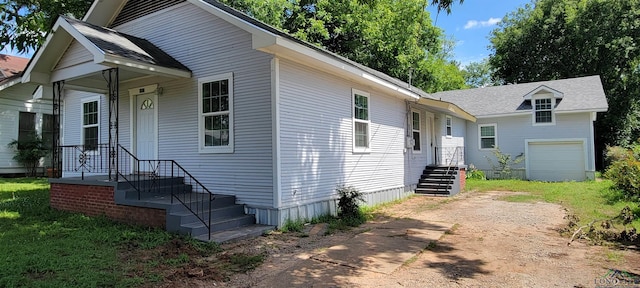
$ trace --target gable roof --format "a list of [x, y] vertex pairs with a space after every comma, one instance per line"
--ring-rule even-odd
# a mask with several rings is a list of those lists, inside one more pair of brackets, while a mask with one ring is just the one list
[[104, 54], [106, 58], [110, 57], [125, 58], [131, 61], [164, 67], [177, 69], [190, 72], [188, 68], [172, 57], [150, 42], [144, 39], [122, 33], [111, 29], [98, 26], [63, 16], [60, 16], [83, 36], [98, 48]]
[[15, 76], [19, 76], [24, 70], [28, 63], [29, 59], [5, 54], [0, 54], [0, 81], [6, 80], [7, 78], [11, 78]]
[[531, 102], [524, 96], [541, 91], [547, 91], [555, 94], [561, 93], [562, 97], [556, 97], [555, 112], [605, 112], [608, 108], [606, 96], [603, 89], [600, 76], [594, 76], [528, 83], [449, 91], [434, 93], [434, 97], [454, 103], [477, 117], [486, 117], [507, 115], [521, 113], [531, 113]]

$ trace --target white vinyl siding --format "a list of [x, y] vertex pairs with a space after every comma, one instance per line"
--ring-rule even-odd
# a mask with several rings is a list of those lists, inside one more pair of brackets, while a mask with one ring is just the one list
[[73, 40], [71, 44], [63, 56], [57, 64], [54, 70], [66, 68], [76, 65], [92, 62], [93, 60], [93, 55], [81, 44], [77, 41]]
[[0, 91], [1, 95], [0, 100], [0, 173], [23, 173], [22, 165], [16, 162], [13, 158], [15, 151], [7, 146], [10, 142], [19, 138], [19, 124], [20, 112], [35, 113], [35, 131], [41, 131], [41, 125], [44, 114], [52, 114], [52, 105], [46, 101], [32, 101], [31, 94], [37, 87], [35, 85], [19, 83], [13, 86], [7, 87]]
[[359, 90], [352, 89], [353, 103], [353, 152], [370, 152], [370, 115], [369, 98], [370, 94]]
[[413, 149], [414, 153], [420, 153], [422, 149], [421, 140], [422, 139], [421, 134], [421, 127], [422, 125], [421, 116], [420, 112], [413, 110], [412, 111], [412, 131]]
[[[404, 153], [406, 139], [407, 109], [404, 100], [385, 95], [375, 90], [369, 90], [370, 126], [370, 153], [351, 153], [353, 149], [353, 100], [352, 89], [364, 90], [366, 87], [354, 87], [354, 83], [327, 73], [286, 60], [280, 60], [280, 88], [281, 186], [282, 204], [284, 208], [335, 198], [337, 185], [350, 185], [365, 193], [370, 193], [417, 183], [421, 172], [427, 163], [425, 153], [409, 161], [409, 155]], [[366, 205], [375, 205], [372, 200]]]
[[199, 91], [199, 137], [200, 153], [233, 153], [233, 73], [227, 73], [225, 74], [199, 79], [198, 83]]
[[[478, 123], [467, 122], [467, 141], [474, 139], [479, 139], [479, 125], [494, 124], [499, 128], [499, 134], [502, 135], [499, 139], [499, 147], [502, 153], [505, 153], [515, 157], [525, 152], [525, 140], [530, 139], [564, 139], [568, 138], [577, 139], [587, 139], [586, 144], [587, 153], [586, 166], [588, 171], [595, 171], [595, 166], [593, 140], [590, 136], [592, 125], [590, 113], [556, 113], [556, 125], [552, 126], [531, 126], [531, 114], [524, 114], [519, 116], [478, 119]], [[491, 168], [486, 157], [490, 157], [495, 160], [493, 153], [489, 150], [467, 149], [467, 164], [472, 164], [483, 170], [490, 170]], [[513, 167], [514, 168], [524, 169], [525, 163], [523, 162]]]
[[479, 149], [494, 149], [497, 145], [497, 124], [482, 124], [478, 125], [479, 133]]
[[[115, 27], [118, 31], [146, 39], [182, 63], [192, 71], [194, 77], [187, 79], [146, 78], [121, 85], [120, 100], [120, 143], [126, 147], [130, 146], [130, 101], [127, 89], [157, 84], [162, 91], [158, 95], [158, 158], [175, 160], [215, 194], [236, 195], [238, 203], [262, 207], [274, 207], [273, 185], [271, 79], [271, 55], [252, 49], [252, 38], [250, 34], [200, 8], [185, 2]], [[200, 98], [198, 79], [233, 72], [233, 106], [232, 111], [233, 153], [200, 153], [198, 130]], [[189, 21], [167, 22], [167, 19], [189, 19]]]

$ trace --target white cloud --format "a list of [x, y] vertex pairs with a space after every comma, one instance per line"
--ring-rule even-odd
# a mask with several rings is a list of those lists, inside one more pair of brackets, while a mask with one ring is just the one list
[[485, 21], [469, 20], [464, 27], [464, 29], [470, 29], [478, 27], [489, 27], [495, 25], [501, 21], [501, 19], [499, 18], [494, 18], [492, 17]]

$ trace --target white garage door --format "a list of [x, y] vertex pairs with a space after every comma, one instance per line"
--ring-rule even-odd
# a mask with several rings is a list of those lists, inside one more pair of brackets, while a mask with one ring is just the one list
[[583, 142], [530, 142], [528, 149], [528, 154], [526, 160], [528, 162], [529, 176], [530, 180], [555, 181], [563, 181], [572, 180], [581, 181], [585, 180], [585, 155]]

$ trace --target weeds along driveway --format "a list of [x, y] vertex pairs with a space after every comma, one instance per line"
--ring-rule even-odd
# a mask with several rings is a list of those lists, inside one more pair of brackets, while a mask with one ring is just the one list
[[[375, 220], [349, 232], [326, 236], [277, 234], [227, 245], [228, 250], [262, 251], [268, 255], [263, 265], [246, 274], [234, 276], [229, 282], [216, 284], [237, 287], [272, 287], [293, 286], [316, 287], [338, 286], [375, 287], [591, 287], [608, 273], [609, 269], [617, 269], [639, 274], [640, 257], [638, 252], [618, 251], [578, 242], [567, 245], [568, 239], [560, 236], [558, 230], [565, 225], [565, 209], [559, 205], [546, 203], [523, 203], [507, 202], [500, 199], [508, 192], [471, 192], [452, 198], [413, 197], [401, 203], [388, 206], [378, 210], [382, 213]], [[394, 223], [412, 223], [417, 225], [445, 223], [455, 223], [452, 229], [437, 240], [392, 269], [379, 269], [374, 259], [383, 255], [376, 254], [375, 245], [383, 240], [368, 243], [357, 239], [376, 239], [362, 236], [377, 229], [389, 229], [396, 232], [378, 235], [382, 237], [397, 237], [397, 245], [406, 245], [414, 227], [394, 227]], [[352, 255], [360, 255], [354, 260], [331, 257], [334, 261], [324, 261], [323, 257], [332, 251], [339, 254], [342, 248], [357, 249], [356, 254], [342, 250], [342, 258]], [[359, 265], [349, 264], [360, 261]]]

